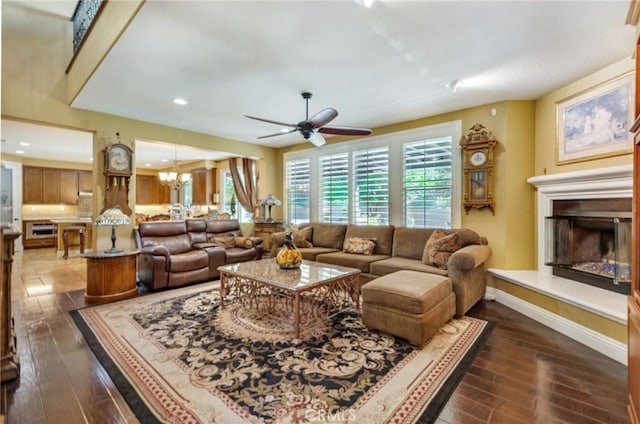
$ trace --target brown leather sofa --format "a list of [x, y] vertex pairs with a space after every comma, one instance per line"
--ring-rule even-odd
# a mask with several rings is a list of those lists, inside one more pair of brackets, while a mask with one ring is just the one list
[[[177, 287], [193, 283], [219, 279], [218, 267], [229, 263], [253, 260], [262, 256], [262, 238], [243, 238], [243, 242], [252, 245], [248, 248], [235, 246], [226, 248], [215, 242], [215, 237], [224, 236], [240, 240], [241, 232], [237, 220], [217, 221], [201, 219], [190, 219], [183, 221], [168, 221], [140, 222], [134, 232], [137, 247], [141, 250], [138, 259], [138, 279], [152, 290]], [[245, 239], [250, 239], [250, 243]]]

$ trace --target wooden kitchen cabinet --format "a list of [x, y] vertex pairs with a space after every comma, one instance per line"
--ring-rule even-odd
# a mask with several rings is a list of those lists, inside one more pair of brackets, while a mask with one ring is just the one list
[[42, 168], [23, 166], [23, 204], [38, 204], [43, 203], [43, 177]]
[[61, 169], [59, 172], [59, 203], [70, 204], [76, 204], [78, 197], [78, 171], [74, 170], [70, 170]]
[[59, 176], [60, 174], [58, 169], [48, 168], [43, 168], [42, 172], [42, 176], [43, 194], [42, 203], [47, 204], [56, 204], [60, 203], [60, 189]]
[[170, 187], [167, 186], [160, 183], [159, 177], [156, 175], [136, 175], [136, 204], [146, 205], [147, 204], [170, 204]]
[[79, 170], [78, 173], [78, 191], [83, 192], [93, 192], [93, 180], [91, 171], [87, 171]]
[[90, 192], [93, 191], [93, 184], [91, 171], [23, 166], [23, 204], [77, 204], [79, 190]]

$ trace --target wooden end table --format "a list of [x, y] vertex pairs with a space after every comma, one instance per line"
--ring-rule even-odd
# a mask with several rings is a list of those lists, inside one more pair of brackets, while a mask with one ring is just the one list
[[117, 253], [106, 253], [102, 251], [90, 251], [81, 256], [87, 259], [87, 285], [85, 299], [86, 303], [104, 303], [119, 300], [136, 296], [138, 293], [136, 282], [136, 276], [137, 256], [140, 250], [127, 250]]

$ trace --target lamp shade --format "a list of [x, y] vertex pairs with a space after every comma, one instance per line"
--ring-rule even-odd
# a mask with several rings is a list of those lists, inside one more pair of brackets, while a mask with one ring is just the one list
[[262, 206], [277, 206], [281, 205], [281, 201], [271, 194], [269, 194], [262, 200], [261, 205]]
[[131, 220], [129, 216], [125, 215], [119, 207], [115, 207], [106, 210], [96, 218], [95, 223], [96, 226], [105, 226], [110, 225], [114, 226], [127, 225], [131, 224]]

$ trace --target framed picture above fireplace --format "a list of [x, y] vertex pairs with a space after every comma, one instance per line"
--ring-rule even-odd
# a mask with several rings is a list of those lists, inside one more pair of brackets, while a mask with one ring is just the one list
[[634, 82], [633, 73], [628, 73], [611, 80], [573, 96], [557, 102], [556, 107], [557, 155], [557, 164], [564, 164], [631, 153], [633, 144], [632, 137], [629, 130], [634, 121]]

